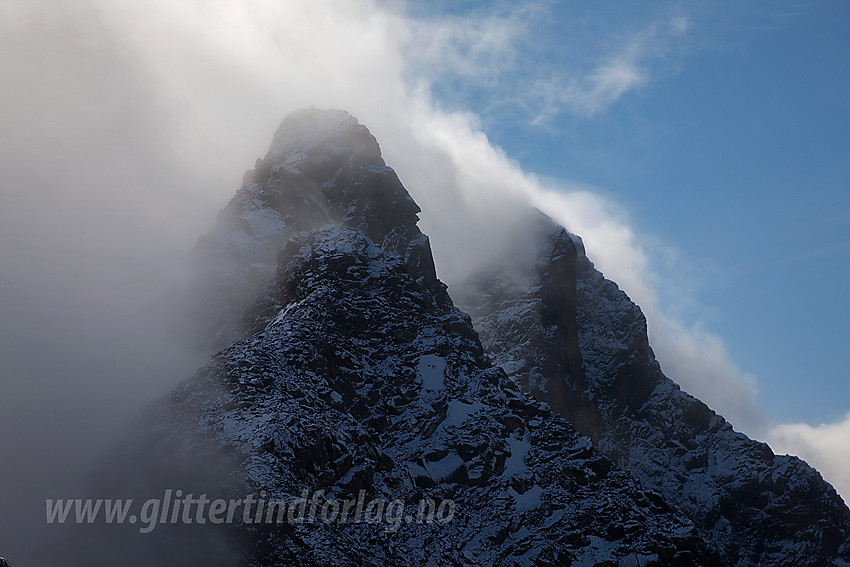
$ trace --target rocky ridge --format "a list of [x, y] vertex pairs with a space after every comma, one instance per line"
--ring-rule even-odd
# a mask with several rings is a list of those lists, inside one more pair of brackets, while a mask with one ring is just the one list
[[[346, 501], [358, 496], [404, 503], [400, 522], [235, 523], [214, 538], [239, 560], [250, 565], [601, 565], [840, 564], [846, 557], [846, 507], [814, 471], [797, 459], [773, 456], [766, 447], [734, 432], [726, 422], [663, 376], [649, 346], [641, 311], [587, 261], [580, 239], [531, 211], [526, 227], [538, 252], [531, 259], [494, 266], [451, 294], [472, 317], [455, 307], [435, 270], [428, 240], [416, 226], [419, 209], [383, 159], [375, 138], [347, 112], [307, 109], [290, 115], [277, 130], [270, 151], [246, 175], [244, 185], [219, 216], [217, 226], [197, 245], [194, 316], [199, 338], [217, 352], [209, 364], [148, 411], [116, 460], [131, 464], [147, 489], [209, 483], [231, 498], [255, 493], [268, 500], [296, 501], [303, 491], [323, 490], [322, 500]], [[454, 503], [451, 522], [408, 523], [422, 500]], [[202, 547], [222, 554], [204, 535], [185, 551], [193, 561]]]
[[[211, 365], [185, 383], [155, 412], [158, 423], [177, 423], [238, 456], [236, 484], [275, 499], [293, 500], [305, 490], [323, 489], [327, 498], [347, 501], [365, 489], [367, 498], [406, 502], [405, 516], [415, 517], [419, 500], [453, 501], [456, 513], [446, 524], [402, 524], [388, 533], [386, 524], [314, 523], [281, 527], [245, 526], [254, 541], [248, 553], [254, 565], [296, 564], [303, 565], [617, 565], [714, 565], [716, 557], [688, 521], [656, 494], [642, 490], [629, 474], [616, 468], [562, 418], [521, 392], [499, 368], [490, 366], [467, 316], [414, 278], [403, 258], [383, 251], [359, 229], [330, 225], [300, 235], [284, 247], [275, 288], [281, 307], [274, 319], [261, 331], [217, 354]], [[162, 448], [176, 443], [185, 450], [185, 430], [163, 438]]]
[[850, 563], [850, 512], [832, 487], [817, 472], [796, 457], [774, 455], [770, 448], [737, 432], [724, 419], [664, 375], [649, 344], [645, 319], [640, 309], [612, 281], [605, 279], [586, 256], [581, 240], [540, 214], [529, 222], [528, 230], [538, 233], [537, 251], [527, 263], [511, 255], [505, 264], [493, 266], [473, 277], [452, 295], [470, 315], [488, 353], [525, 390], [542, 399], [592, 439], [596, 447], [639, 480], [644, 487], [660, 492], [672, 505], [683, 511], [720, 551], [725, 565], [842, 565]]
[[230, 538], [252, 565], [717, 565], [717, 555], [687, 520], [655, 492], [643, 490], [629, 473], [615, 466], [563, 418], [523, 392], [487, 359], [469, 317], [455, 307], [436, 275], [427, 239], [416, 227], [418, 208], [381, 158], [374, 138], [345, 113], [310, 109], [285, 119], [268, 154], [246, 177], [246, 183], [220, 216], [217, 228], [200, 241], [197, 253], [214, 301], [237, 296], [244, 314], [231, 320], [223, 311], [208, 325], [221, 325], [218, 342], [242, 338], [219, 351], [210, 364], [148, 411], [129, 452], [123, 461], [151, 460], [150, 455], [132, 455], [133, 447], [158, 447], [155, 462], [181, 463], [157, 482], [172, 485], [209, 454], [226, 455], [222, 486], [288, 502], [306, 490], [324, 490], [323, 498], [344, 501], [366, 491], [366, 498], [405, 502], [405, 518], [414, 517], [419, 501], [453, 502], [455, 514], [449, 523], [401, 523], [393, 529], [371, 523], [240, 524]]

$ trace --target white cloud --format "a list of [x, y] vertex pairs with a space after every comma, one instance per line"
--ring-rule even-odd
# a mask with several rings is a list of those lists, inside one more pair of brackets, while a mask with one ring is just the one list
[[544, 9], [538, 3], [529, 2], [469, 15], [438, 15], [423, 19], [407, 19], [404, 24], [407, 31], [406, 41], [400, 46], [405, 55], [407, 69], [414, 77], [422, 77], [431, 82], [442, 77], [462, 77], [465, 82], [473, 81], [494, 84], [506, 73], [512, 70], [517, 61], [517, 46], [529, 35], [531, 22], [539, 16]]
[[769, 420], [763, 409], [757, 402], [758, 384], [755, 376], [740, 369], [730, 357], [721, 338], [695, 324], [689, 325], [668, 317], [659, 310], [647, 314], [650, 327], [650, 340], [666, 374], [679, 383], [684, 390], [702, 400], [725, 417], [736, 429], [756, 438], [763, 438]]
[[565, 108], [573, 113], [586, 116], [592, 116], [608, 107], [624, 94], [645, 84], [648, 79], [648, 71], [639, 64], [632, 53], [623, 53], [614, 56], [602, 62], [585, 77], [578, 79], [539, 81], [536, 86], [544, 100], [541, 112], [533, 119], [534, 124], [541, 122]]
[[847, 501], [850, 496], [850, 411], [841, 421], [813, 426], [804, 423], [786, 424], [775, 427], [767, 436], [767, 441], [775, 452], [797, 455], [819, 470], [823, 475]]
[[654, 23], [626, 37], [608, 54], [599, 59], [593, 68], [584, 74], [576, 72], [567, 77], [556, 75], [535, 82], [534, 90], [539, 101], [534, 123], [539, 123], [565, 110], [577, 115], [592, 116], [606, 109], [627, 93], [645, 85], [653, 75], [652, 65], [682, 50], [682, 44], [689, 27], [689, 21], [681, 15]]

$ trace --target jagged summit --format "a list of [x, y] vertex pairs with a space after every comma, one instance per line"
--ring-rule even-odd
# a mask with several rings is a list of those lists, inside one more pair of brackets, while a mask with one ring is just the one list
[[267, 157], [289, 168], [296, 169], [300, 161], [318, 158], [325, 159], [339, 155], [351, 156], [352, 160], [384, 166], [378, 144], [367, 128], [359, 123], [356, 118], [345, 111], [309, 108], [295, 111], [284, 119], [275, 133]]
[[724, 565], [811, 566], [850, 564], [850, 512], [830, 485], [816, 471], [797, 458], [773, 454], [769, 447], [733, 430], [726, 420], [664, 375], [650, 347], [644, 314], [616, 284], [604, 278], [580, 248], [567, 245], [568, 234], [545, 215], [536, 215], [527, 230], [538, 234], [537, 250], [521, 279], [512, 274], [516, 263], [491, 265], [452, 292], [454, 301], [471, 315], [487, 353], [523, 388], [553, 407], [616, 463], [633, 474], [647, 488], [656, 490], [685, 514], [721, 551]]
[[214, 351], [227, 346], [253, 329], [253, 320], [245, 320], [246, 309], [264, 295], [262, 289], [273, 280], [279, 251], [284, 243], [297, 233], [330, 224], [337, 224], [358, 228], [385, 250], [403, 256], [412, 271], [428, 287], [445, 289], [437, 280], [429, 240], [417, 227], [419, 209], [392, 169], [384, 164], [377, 141], [368, 129], [345, 111], [312, 109], [298, 110], [283, 120], [275, 135], [269, 151], [245, 176], [244, 184], [219, 215], [216, 227], [200, 239], [193, 253], [195, 280], [190, 318], [199, 343]]
[[[369, 523], [263, 524], [246, 520], [223, 526], [224, 537], [204, 530], [202, 540], [179, 540], [192, 559], [179, 564], [197, 564], [198, 550], [209, 552], [206, 563], [218, 563], [211, 541], [230, 543], [239, 563], [252, 566], [511, 566], [515, 567], [673, 565], [842, 565], [850, 559], [847, 537], [850, 513], [819, 475], [797, 459], [775, 456], [765, 445], [751, 441], [663, 375], [649, 345], [641, 310], [591, 265], [580, 239], [538, 212], [518, 213], [517, 236], [498, 262], [460, 287], [455, 297], [473, 318], [457, 308], [436, 275], [428, 239], [417, 227], [419, 208], [382, 158], [375, 137], [343, 111], [305, 109], [284, 119], [269, 149], [196, 247], [195, 330], [216, 352], [209, 364], [152, 407], [113, 461], [134, 471], [116, 471], [119, 482], [152, 475], [154, 487], [166, 488], [212, 477], [227, 498], [253, 493], [292, 502], [305, 490], [324, 490], [324, 498], [349, 501], [363, 491], [371, 499], [402, 502], [407, 515], [422, 498], [456, 503], [454, 520], [439, 526], [400, 522], [393, 533]], [[95, 546], [93, 564], [111, 564]]]
[[[326, 498], [349, 502], [363, 490], [367, 498], [404, 504], [403, 514], [413, 518], [419, 501], [454, 502], [454, 519], [441, 525], [401, 522], [391, 534], [381, 524], [332, 522], [274, 525], [246, 521], [227, 526], [227, 535], [246, 565], [389, 566], [497, 565], [523, 567], [554, 565], [717, 565], [717, 555], [686, 519], [656, 494], [642, 490], [628, 472], [616, 467], [552, 409], [521, 392], [500, 367], [491, 366], [468, 316], [455, 307], [435, 275], [427, 239], [416, 226], [417, 208], [391, 169], [358, 152], [368, 132], [336, 112], [329, 121], [345, 127], [324, 129], [317, 145], [291, 145], [286, 153], [263, 158], [222, 214], [215, 230], [198, 244], [205, 276], [219, 295], [206, 299], [210, 310], [228, 293], [244, 307], [241, 316], [205, 322], [224, 346], [203, 369], [154, 406], [113, 461], [141, 472], [153, 470], [156, 486], [177, 486], [191, 476], [192, 465], [206, 470], [210, 461], [225, 460], [224, 497], [263, 493], [270, 499], [293, 501], [305, 490], [323, 490]], [[281, 130], [299, 129], [315, 112], [285, 120]], [[188, 539], [189, 548], [207, 552], [207, 543]]]

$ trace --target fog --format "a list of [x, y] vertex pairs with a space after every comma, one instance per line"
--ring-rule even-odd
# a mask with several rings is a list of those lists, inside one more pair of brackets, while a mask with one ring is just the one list
[[[595, 193], [561, 180], [542, 180], [528, 174], [489, 142], [474, 114], [442, 110], [429, 91], [429, 74], [446, 72], [439, 63], [450, 60], [457, 76], [486, 72], [509, 60], [524, 32], [526, 11], [509, 12], [478, 22], [414, 18], [399, 4], [363, 0], [312, 2], [151, 0], [143, 3], [126, 0], [8, 0], [0, 6], [0, 55], [2, 122], [0, 129], [0, 311], [0, 451], [4, 465], [0, 498], [0, 554], [26, 565], [44, 524], [44, 497], [68, 498], [94, 458], [118, 438], [132, 417], [203, 363], [205, 357], [187, 347], [169, 316], [175, 294], [185, 280], [183, 264], [196, 239], [213, 225], [216, 213], [240, 185], [242, 175], [265, 151], [278, 122], [289, 112], [308, 105], [346, 109], [368, 126], [381, 145], [384, 155], [423, 210], [421, 228], [431, 236], [440, 276], [452, 283], [477, 266], [469, 259], [498, 253], [503, 231], [518, 203], [533, 203], [583, 237], [592, 260], [645, 308], [658, 355], [669, 374], [747, 431], [767, 427], [755, 402], [755, 382], [732, 363], [718, 338], [663, 314], [649, 257], [623, 211]], [[603, 89], [604, 104], [611, 104], [611, 89]], [[427, 51], [416, 47], [429, 38]]]

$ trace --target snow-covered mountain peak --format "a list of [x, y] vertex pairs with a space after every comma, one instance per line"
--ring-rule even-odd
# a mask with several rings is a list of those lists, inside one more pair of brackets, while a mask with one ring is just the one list
[[294, 112], [283, 120], [266, 155], [246, 174], [245, 183], [219, 216], [217, 226], [199, 240], [193, 255], [196, 276], [190, 306], [193, 331], [205, 347], [218, 350], [243, 337], [253, 322], [242, 317], [273, 279], [281, 247], [294, 235], [331, 224], [358, 228], [384, 250], [402, 256], [413, 274], [436, 292], [445, 288], [437, 280], [428, 239], [417, 227], [419, 208], [402, 185], [394, 171], [384, 163], [378, 143], [368, 129], [345, 111], [309, 108]]
[[543, 215], [535, 215], [523, 234], [538, 233], [537, 250], [526, 262], [495, 263], [460, 286], [452, 287], [452, 298], [469, 314], [487, 352], [516, 382], [594, 440], [594, 445], [648, 489], [658, 491], [670, 504], [685, 514], [712, 544], [719, 548], [723, 565], [797, 566], [850, 565], [850, 511], [818, 472], [794, 457], [773, 454], [769, 447], [734, 431], [724, 418], [684, 391], [663, 373], [649, 343], [646, 320], [642, 312], [615, 283], [605, 279], [585, 255], [582, 241]]
[[300, 171], [302, 162], [315, 159], [318, 155], [325, 159], [342, 156], [350, 156], [379, 165], [383, 165], [378, 144], [366, 127], [358, 123], [356, 118], [343, 110], [308, 108], [296, 111], [285, 118], [277, 129], [266, 159], [292, 172]]
[[[227, 465], [209, 489], [229, 501], [244, 494], [263, 495], [271, 502], [293, 503], [305, 489], [342, 505], [359, 499], [399, 506], [398, 522], [334, 518], [288, 522], [241, 515], [218, 531], [202, 529], [169, 539], [167, 530], [141, 539], [131, 530], [125, 539], [110, 538], [107, 543], [119, 549], [125, 565], [151, 564], [145, 553], [188, 549], [189, 564], [291, 565], [310, 567], [377, 567], [615, 565], [719, 566], [716, 553], [689, 521], [655, 494], [642, 490], [628, 472], [618, 469], [550, 408], [523, 394], [501, 369], [490, 365], [468, 315], [455, 308], [435, 276], [426, 237], [406, 218], [376, 210], [394, 203], [387, 195], [407, 195], [402, 186], [384, 176], [341, 175], [331, 204], [362, 202], [365, 223], [334, 220], [291, 234], [277, 252], [273, 281], [263, 287], [261, 307], [245, 313], [251, 324], [244, 338], [219, 351], [203, 369], [153, 406], [110, 462], [123, 464], [116, 480], [159, 494], [171, 486], [200, 486], [197, 475]], [[431, 502], [449, 504], [453, 516], [442, 522], [416, 522], [418, 511]], [[237, 558], [221, 557], [221, 542], [231, 543]], [[94, 565], [104, 549], [90, 545]]]
[[[262, 494], [279, 501], [294, 501], [306, 487], [347, 502], [359, 495], [402, 504], [405, 516], [421, 501], [452, 501], [457, 513], [443, 526], [400, 522], [391, 535], [378, 525], [337, 522], [292, 525], [245, 520], [222, 527], [241, 558], [229, 563], [263, 567], [274, 565], [431, 567], [436, 565], [526, 567], [565, 565], [799, 566], [850, 565], [850, 511], [813, 468], [747, 438], [664, 375], [650, 347], [644, 317], [638, 306], [591, 265], [581, 240], [538, 211], [518, 212], [493, 263], [449, 292], [437, 278], [428, 238], [417, 226], [419, 209], [392, 169], [384, 164], [376, 139], [354, 118], [343, 111], [306, 109], [284, 119], [269, 150], [197, 246], [192, 328], [216, 353], [209, 364], [154, 406], [112, 463], [124, 463], [118, 479], [159, 488], [197, 484], [223, 463], [221, 495]], [[185, 540], [196, 563], [224, 564], [209, 543], [223, 541], [217, 532], [201, 531], [203, 542]], [[170, 541], [155, 545], [139, 540], [141, 550], [174, 549]], [[214, 557], [200, 560], [199, 550]]]

